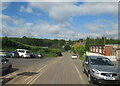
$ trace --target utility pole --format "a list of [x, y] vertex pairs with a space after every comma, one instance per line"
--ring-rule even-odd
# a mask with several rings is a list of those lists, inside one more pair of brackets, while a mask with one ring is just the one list
[[94, 46], [95, 44], [95, 38], [94, 40]]
[[106, 44], [105, 41], [105, 36], [104, 39], [104, 46]]

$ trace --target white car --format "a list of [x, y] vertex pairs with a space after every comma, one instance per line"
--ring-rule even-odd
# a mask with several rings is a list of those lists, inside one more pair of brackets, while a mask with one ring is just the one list
[[0, 50], [0, 56], [6, 56], [5, 51], [4, 50]]
[[30, 53], [29, 50], [23, 49], [18, 49], [15, 51], [17, 51], [20, 57], [30, 57]]
[[72, 57], [72, 59], [77, 59], [77, 55], [75, 54], [73, 54]]

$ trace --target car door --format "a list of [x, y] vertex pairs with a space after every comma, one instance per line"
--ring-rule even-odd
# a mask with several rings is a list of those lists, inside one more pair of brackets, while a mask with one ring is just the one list
[[88, 56], [86, 56], [84, 64], [84, 66], [86, 73], [88, 73], [89, 61]]

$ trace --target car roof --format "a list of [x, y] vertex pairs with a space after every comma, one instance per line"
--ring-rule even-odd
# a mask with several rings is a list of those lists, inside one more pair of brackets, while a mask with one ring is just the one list
[[107, 57], [101, 56], [89, 56], [87, 57], [91, 59], [94, 58], [92, 59], [97, 58], [104, 58], [109, 59]]
[[71, 55], [75, 55], [77, 54], [73, 54]]
[[26, 49], [16, 49], [19, 50], [28, 50]]

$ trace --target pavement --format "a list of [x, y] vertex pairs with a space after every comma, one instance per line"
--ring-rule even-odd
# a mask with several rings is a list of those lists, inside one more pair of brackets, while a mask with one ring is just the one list
[[13, 68], [11, 72], [9, 73], [4, 73], [2, 77], [3, 79], [3, 85], [6, 86], [12, 85], [10, 86], [19, 85], [28, 85], [30, 86], [40, 84], [45, 84], [50, 85], [55, 84], [55, 85], [59, 84], [66, 85], [76, 85], [78, 84], [79, 86], [82, 85], [86, 85], [97, 86], [97, 84], [89, 84], [87, 76], [82, 71], [82, 61], [78, 59], [71, 59], [71, 54], [67, 52], [66, 52], [62, 54], [64, 55], [63, 56], [55, 58], [50, 58], [38, 59], [34, 59], [16, 58], [12, 58], [8, 59], [13, 63]]

